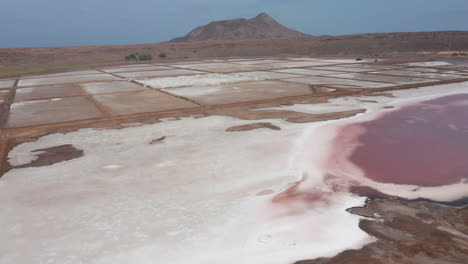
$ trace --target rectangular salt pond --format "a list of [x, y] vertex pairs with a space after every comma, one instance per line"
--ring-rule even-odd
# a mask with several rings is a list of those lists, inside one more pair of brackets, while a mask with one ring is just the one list
[[153, 88], [165, 88], [185, 86], [191, 86], [212, 85], [245, 81], [261, 80], [260, 78], [256, 78], [243, 76], [223, 74], [205, 74], [203, 75], [186, 76], [170, 77], [161, 78], [147, 79], [137, 80], [137, 82], [147, 85]]

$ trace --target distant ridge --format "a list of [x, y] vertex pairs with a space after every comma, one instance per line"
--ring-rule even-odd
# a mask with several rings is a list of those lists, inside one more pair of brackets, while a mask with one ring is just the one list
[[291, 29], [284, 26], [279, 23], [269, 15], [265, 13], [262, 13], [254, 18], [248, 20], [246, 19], [237, 19], [212, 22], [204, 26], [198, 27], [183, 37], [176, 38], [169, 41], [170, 42], [184, 42], [207, 41], [245, 40], [248, 39], [267, 39], [290, 38], [299, 38], [310, 37], [312, 36]]

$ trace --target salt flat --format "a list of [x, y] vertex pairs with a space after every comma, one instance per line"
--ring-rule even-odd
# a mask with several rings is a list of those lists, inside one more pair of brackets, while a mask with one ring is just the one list
[[[400, 84], [405, 83], [418, 83], [429, 82], [432, 80], [419, 77], [409, 76], [396, 76], [379, 74], [355, 73], [345, 73], [341, 74], [337, 74], [333, 76], [333, 77], [359, 80], [373, 82], [377, 82], [398, 83]], [[407, 75], [411, 75], [410, 71]]]
[[254, 64], [250, 65], [242, 65], [231, 63], [221, 63], [209, 63], [193, 64], [181, 65], [177, 65], [177, 67], [195, 70], [197, 70], [215, 73], [224, 73], [233, 72], [261, 70], [269, 70], [275, 66]]
[[173, 69], [173, 68], [165, 66], [153, 65], [150, 65], [146, 66], [140, 66], [130, 67], [126, 67], [106, 68], [102, 70], [109, 73], [129, 72], [145, 71], [164, 70], [168, 70]]
[[[314, 85], [327, 85], [332, 87], [353, 88], [375, 88], [393, 86], [389, 83], [385, 83], [373, 82], [369, 80], [349, 80], [352, 79], [359, 79], [357, 78], [352, 78], [358, 75], [356, 74], [338, 74], [328, 77], [319, 77], [315, 76], [295, 78], [289, 79], [285, 79], [286, 81], [304, 83]], [[332, 78], [334, 77], [343, 77], [341, 78]]]
[[0, 89], [10, 88], [13, 87], [13, 86], [15, 82], [15, 80], [0, 80]]
[[8, 122], [9, 127], [27, 126], [51, 123], [63, 122], [70, 121], [93, 118], [97, 118], [105, 116], [93, 104], [83, 97], [71, 97], [67, 98], [59, 98], [27, 101], [23, 102], [16, 102], [11, 105], [10, 116]]
[[308, 85], [293, 83], [269, 81], [259, 81], [257, 82], [252, 82], [211, 86], [196, 86], [167, 89], [165, 91], [172, 94], [190, 99], [203, 104], [212, 105], [219, 105], [233, 103], [248, 102], [254, 100], [265, 100], [285, 97], [290, 96], [308, 95], [313, 94], [313, 92]]
[[170, 77], [163, 78], [147, 79], [137, 80], [137, 82], [147, 85], [153, 88], [166, 88], [182, 86], [188, 86], [213, 85], [227, 83], [232, 83], [244, 81], [262, 80], [257, 77], [249, 77], [237, 75], [215, 74], [205, 74], [203, 75], [186, 76]]
[[281, 72], [279, 71], [272, 72], [274, 71], [261, 71], [241, 72], [237, 72], [233, 74], [235, 75], [245, 76], [249, 77], [263, 79], [282, 79], [289, 78], [300, 77], [301, 75], [289, 73], [285, 70]]
[[[101, 74], [103, 73], [97, 70], [79, 70], [77, 71], [70, 71], [58, 73], [48, 74], [44, 74], [39, 76], [40, 78], [58, 77], [65, 76], [71, 76], [86, 75], [97, 74]], [[37, 78], [38, 76], [34, 75], [30, 76], [26, 76], [23, 78]]]
[[289, 69], [275, 70], [275, 72], [282, 73], [288, 73], [306, 75], [332, 75], [340, 73], [340, 72], [335, 71], [319, 70], [313, 68], [307, 69], [300, 69], [302, 68], [296, 69], [297, 68], [293, 69]]
[[146, 77], [144, 78], [156, 77], [175, 76], [195, 74], [200, 74], [203, 72], [193, 70], [179, 69], [174, 69], [170, 70], [143, 71], [127, 72], [122, 72], [114, 73], [117, 75], [124, 78], [141, 78]]
[[145, 88], [136, 84], [128, 82], [129, 81], [117, 81], [115, 82], [107, 82], [89, 83], [81, 84], [81, 88], [82, 86], [84, 90], [90, 94], [112, 93], [115, 92], [124, 92], [133, 91], [144, 90]]
[[69, 85], [65, 84], [66, 85], [55, 85], [41, 86], [28, 88], [24, 88], [16, 89], [15, 101], [34, 100], [44, 99], [51, 98], [61, 98], [73, 96], [77, 96], [84, 95], [84, 92], [78, 87], [73, 85]]
[[[467, 95], [468, 80], [458, 79], [464, 75], [447, 72], [443, 81], [427, 78], [427, 74], [441, 74], [438, 62], [409, 64], [400, 63], [381, 65], [370, 62], [355, 64], [353, 59], [298, 58], [265, 58], [221, 59], [137, 65], [133, 64], [109, 68], [116, 75], [104, 74], [98, 67], [99, 74], [42, 75], [18, 77], [19, 85], [13, 88], [16, 80], [4, 81], [7, 90], [1, 90], [2, 116], [7, 117], [1, 129], [3, 135], [0, 147], [5, 150], [0, 181], [0, 248], [0, 263], [202, 263], [282, 264], [321, 257], [331, 257], [345, 250], [360, 248], [376, 239], [358, 227], [363, 217], [346, 212], [349, 208], [364, 205], [367, 195], [354, 191], [353, 187], [367, 187], [382, 193], [408, 199], [422, 198], [447, 202], [468, 196], [466, 181], [440, 186], [428, 186], [380, 182], [370, 177], [334, 149], [337, 135], [346, 125], [369, 121], [418, 102], [453, 95]], [[467, 102], [461, 99], [449, 107], [464, 107]], [[465, 69], [448, 65], [447, 71], [461, 72]], [[329, 162], [331, 157], [340, 157], [337, 163]], [[447, 127], [460, 132], [463, 127]], [[343, 135], [357, 135], [354, 130]], [[370, 75], [364, 71], [379, 71]]]
[[107, 81], [118, 80], [118, 78], [114, 76], [106, 74], [99, 74], [85, 75], [63, 76], [58, 76], [43, 78], [39, 77], [35, 78], [20, 79], [18, 86], [25, 86], [46, 85], [50, 85], [68, 83], [74, 83], [94, 81]]

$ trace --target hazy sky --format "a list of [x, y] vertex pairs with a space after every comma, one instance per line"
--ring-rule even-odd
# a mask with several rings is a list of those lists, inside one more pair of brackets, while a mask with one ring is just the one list
[[94, 45], [149, 43], [161, 42], [184, 35], [195, 27], [212, 21], [239, 18], [251, 18], [261, 12], [267, 12], [281, 23], [296, 30], [315, 35], [332, 35], [375, 32], [454, 30], [468, 30], [468, 0], [173, 0], [169, 1], [157, 0], [0, 0], [0, 47], [28, 47], [51, 46]]

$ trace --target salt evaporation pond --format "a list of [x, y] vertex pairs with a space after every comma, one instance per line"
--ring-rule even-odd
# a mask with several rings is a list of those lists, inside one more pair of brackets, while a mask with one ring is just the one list
[[[468, 94], [452, 95], [404, 106], [394, 111], [386, 112], [375, 119], [346, 124], [339, 129], [333, 143], [333, 149], [327, 166], [331, 167], [344, 162], [339, 159], [345, 159], [361, 169], [365, 177], [375, 182], [384, 183], [433, 187], [455, 184], [468, 180]], [[346, 171], [346, 166], [341, 166], [341, 170]]]

